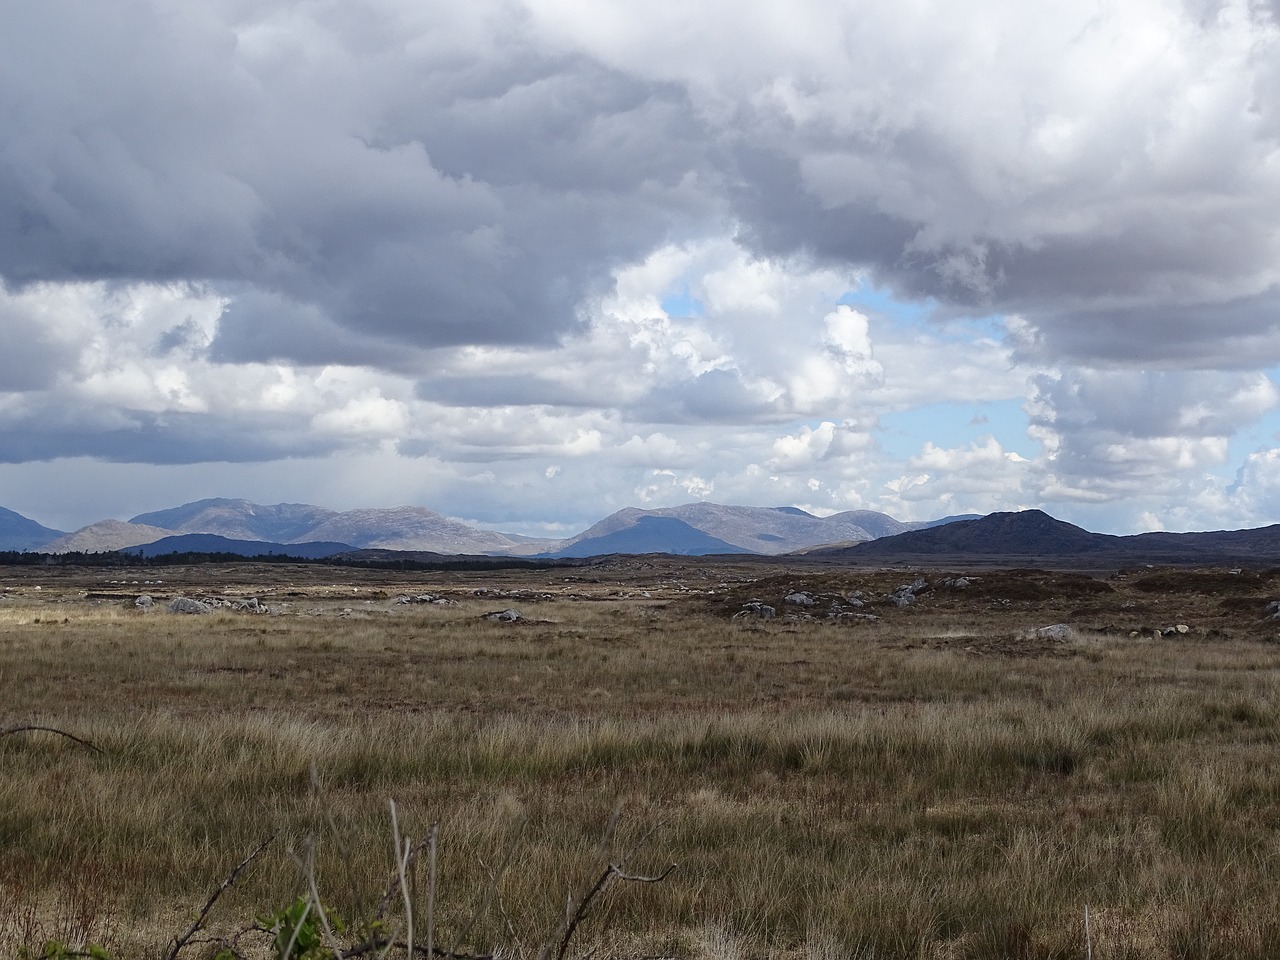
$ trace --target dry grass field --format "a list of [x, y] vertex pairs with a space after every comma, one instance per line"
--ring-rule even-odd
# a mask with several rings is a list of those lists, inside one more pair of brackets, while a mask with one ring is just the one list
[[[229, 943], [244, 957], [271, 955], [268, 936], [244, 930], [301, 898], [318, 898], [336, 925], [329, 948], [405, 937], [409, 915], [422, 948], [471, 955], [729, 960], [763, 958], [1243, 960], [1280, 957], [1280, 626], [1265, 610], [1280, 594], [1280, 573], [1142, 570], [1103, 575], [987, 570], [962, 590], [942, 585], [956, 572], [848, 570], [729, 561], [639, 558], [576, 569], [404, 574], [315, 566], [247, 565], [138, 569], [0, 568], [0, 731], [0, 852], [0, 957], [38, 956], [50, 940], [72, 953], [95, 943], [117, 958], [164, 958], [232, 868], [270, 836], [276, 839], [221, 895], [180, 957], [209, 957]], [[259, 599], [269, 612], [177, 616], [162, 607], [173, 596]], [[407, 911], [396, 875], [390, 800], [400, 834], [415, 846], [439, 829], [434, 862], [425, 845], [406, 872]], [[565, 941], [565, 918], [610, 864], [656, 883], [611, 876]], [[930, 586], [900, 608], [888, 596], [920, 576]], [[774, 619], [732, 616], [753, 598], [776, 607]], [[1071, 624], [1067, 639], [1035, 637], [1038, 626]], [[522, 612], [516, 623], [482, 619], [507, 607]], [[808, 591], [812, 607], [782, 601], [793, 590]], [[450, 603], [396, 603], [427, 592]], [[149, 613], [132, 603], [143, 592], [157, 600]]]

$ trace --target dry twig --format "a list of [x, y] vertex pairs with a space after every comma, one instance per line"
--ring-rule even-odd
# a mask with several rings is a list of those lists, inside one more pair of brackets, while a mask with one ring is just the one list
[[88, 741], [65, 731], [52, 727], [40, 725], [22, 725], [0, 730], [0, 736], [6, 736], [24, 732], [47, 732], [59, 735], [100, 754], [105, 753], [100, 748]]
[[564, 929], [557, 954], [557, 960], [563, 960], [576, 929], [585, 916], [592, 901], [614, 879], [631, 882], [648, 883], [663, 882], [678, 866], [672, 862], [661, 874], [654, 876], [644, 876], [628, 874], [616, 865], [611, 864], [604, 870], [591, 889], [582, 897]]
[[197, 918], [186, 932], [173, 940], [171, 948], [165, 960], [175, 960], [179, 952], [188, 944], [203, 925], [213, 907], [224, 892], [232, 886], [244, 870], [266, 850], [276, 837], [272, 834], [232, 870], [208, 899]]

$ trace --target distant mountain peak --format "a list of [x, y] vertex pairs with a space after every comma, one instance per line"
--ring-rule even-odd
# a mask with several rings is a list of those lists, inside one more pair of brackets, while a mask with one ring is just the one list
[[224, 536], [232, 539], [286, 542], [305, 537], [309, 530], [335, 514], [331, 509], [305, 504], [283, 503], [271, 505], [256, 504], [244, 499], [210, 498], [191, 502], [174, 508], [140, 514], [128, 522], [163, 528], [181, 533], [197, 533]]
[[150, 543], [174, 535], [172, 530], [117, 520], [104, 520], [87, 526], [41, 546], [41, 552], [57, 554], [64, 553], [93, 553], [115, 551]]
[[610, 515], [569, 541], [570, 546], [589, 541], [633, 527], [644, 517], [674, 518], [707, 535], [740, 550], [767, 555], [776, 555], [835, 541], [863, 541], [873, 537], [864, 527], [847, 519], [818, 518], [796, 507], [761, 507], [717, 504], [705, 500], [676, 506], [646, 510], [629, 507]]
[[47, 543], [66, 534], [62, 531], [46, 527], [31, 519], [9, 509], [0, 508], [0, 550], [28, 551], [37, 549]]
[[686, 556], [749, 553], [752, 552], [714, 537], [676, 517], [643, 515], [629, 526], [594, 537], [583, 539], [549, 555], [555, 557], [581, 557], [611, 554], [633, 554], [666, 553]]

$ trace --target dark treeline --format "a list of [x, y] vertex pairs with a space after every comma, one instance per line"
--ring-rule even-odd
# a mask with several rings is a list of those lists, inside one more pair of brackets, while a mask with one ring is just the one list
[[146, 557], [129, 551], [75, 552], [52, 554], [0, 550], [0, 565], [24, 566], [112, 568], [147, 568], [212, 564], [279, 563], [406, 571], [530, 569], [585, 566], [601, 558], [547, 560], [523, 558], [471, 556], [421, 558], [409, 556], [348, 557], [306, 558], [274, 553], [249, 556], [227, 552], [183, 552]]

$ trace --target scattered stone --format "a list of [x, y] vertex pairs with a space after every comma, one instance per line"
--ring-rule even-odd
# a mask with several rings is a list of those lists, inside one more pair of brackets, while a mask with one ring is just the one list
[[1187, 634], [1190, 629], [1188, 625], [1184, 624], [1176, 624], [1159, 629], [1160, 635], [1166, 637]]
[[396, 598], [395, 604], [422, 604], [445, 605], [451, 605], [455, 602], [446, 598], [428, 593], [416, 595], [403, 595]]
[[970, 578], [961, 576], [962, 577], [951, 578], [945, 579], [940, 582], [940, 586], [947, 589], [960, 590], [968, 589], [974, 581]]
[[261, 613], [267, 610], [256, 597], [246, 599], [233, 602], [232, 609], [240, 612]]
[[1280, 601], [1273, 601], [1268, 603], [1265, 609], [1265, 613], [1272, 619], [1280, 620]]
[[796, 591], [787, 595], [784, 599], [784, 603], [794, 605], [809, 607], [814, 606], [817, 602], [813, 596], [806, 592], [800, 591]]
[[151, 610], [154, 605], [154, 601], [152, 597], [144, 594], [137, 597], [134, 602], [134, 606], [138, 609], [147, 612]]
[[744, 604], [742, 610], [735, 614], [735, 618], [741, 617], [754, 616], [763, 619], [768, 619], [776, 617], [776, 608], [759, 600], [753, 599]]
[[508, 609], [491, 612], [483, 615], [483, 619], [498, 622], [516, 622], [524, 619], [521, 613], [514, 609]]
[[205, 602], [186, 597], [180, 596], [170, 601], [167, 607], [169, 612], [177, 614], [207, 614], [213, 611], [213, 606]]
[[899, 607], [905, 607], [911, 605], [919, 595], [932, 589], [931, 585], [923, 577], [918, 579], [907, 585], [900, 585], [889, 598], [890, 602]]
[[1056, 641], [1066, 641], [1074, 638], [1074, 630], [1069, 624], [1059, 623], [1038, 628], [1035, 632], [1035, 638]]

